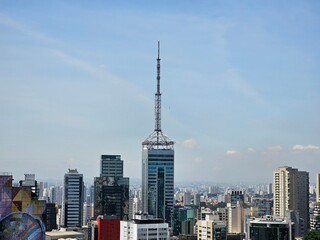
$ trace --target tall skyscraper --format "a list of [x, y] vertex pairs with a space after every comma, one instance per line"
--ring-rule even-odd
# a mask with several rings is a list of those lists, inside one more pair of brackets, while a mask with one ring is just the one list
[[100, 215], [113, 215], [117, 217], [122, 220], [128, 220], [129, 210], [129, 178], [123, 176], [123, 162], [120, 155], [102, 155], [100, 165], [100, 177], [96, 177], [94, 180], [94, 215], [96, 219]]
[[77, 169], [68, 169], [68, 173], [64, 174], [64, 182], [62, 210], [62, 221], [61, 226], [66, 228], [75, 227], [81, 227], [82, 225], [83, 204], [84, 200], [83, 191], [84, 188], [83, 175], [78, 173]]
[[303, 234], [309, 227], [309, 173], [292, 168], [287, 166], [283, 166], [278, 168], [273, 174], [273, 184], [274, 202], [274, 206], [273, 210], [275, 216], [285, 217], [288, 210], [294, 211], [298, 213], [299, 217], [303, 219], [304, 229], [301, 230]]
[[170, 223], [174, 199], [174, 142], [167, 137], [161, 130], [161, 103], [160, 80], [160, 45], [158, 41], [157, 75], [157, 90], [155, 94], [155, 128], [151, 135], [146, 140], [142, 142], [142, 206], [143, 212], [165, 220], [165, 222]]

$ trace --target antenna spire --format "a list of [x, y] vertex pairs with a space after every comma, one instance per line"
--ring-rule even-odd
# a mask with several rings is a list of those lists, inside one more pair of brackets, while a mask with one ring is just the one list
[[[158, 40], [158, 50], [157, 67], [157, 91], [155, 94], [155, 130], [157, 133], [161, 132], [161, 101], [160, 84], [160, 43]], [[158, 133], [157, 135], [159, 135]], [[158, 138], [157, 139], [158, 141]]]
[[142, 142], [143, 147], [145, 148], [145, 147], [149, 149], [173, 149], [174, 145], [174, 141], [172, 141], [169, 137], [164, 134], [163, 133], [161, 129], [161, 102], [160, 81], [160, 43], [158, 40], [158, 55], [156, 61], [157, 59], [157, 74], [156, 78], [157, 82], [157, 87], [155, 95], [155, 104], [154, 108], [155, 114], [155, 130], [150, 134], [148, 138]]

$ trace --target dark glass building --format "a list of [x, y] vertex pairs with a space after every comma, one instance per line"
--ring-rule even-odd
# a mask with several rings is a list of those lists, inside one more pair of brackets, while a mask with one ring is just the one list
[[113, 215], [118, 217], [122, 220], [128, 220], [129, 210], [129, 178], [123, 177], [123, 162], [120, 155], [102, 155], [101, 159], [100, 170], [100, 177], [96, 177], [94, 181], [94, 217], [96, 218], [100, 215], [106, 215], [108, 216]]

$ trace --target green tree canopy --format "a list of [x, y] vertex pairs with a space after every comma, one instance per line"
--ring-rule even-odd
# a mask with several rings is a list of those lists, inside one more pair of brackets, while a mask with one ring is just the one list
[[305, 240], [320, 240], [320, 230], [311, 230], [313, 231], [309, 231], [304, 237]]

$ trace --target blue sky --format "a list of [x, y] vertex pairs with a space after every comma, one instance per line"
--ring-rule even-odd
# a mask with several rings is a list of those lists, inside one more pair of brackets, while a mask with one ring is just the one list
[[320, 2], [316, 1], [196, 1], [133, 1], [94, 1], [0, 1], [0, 156], [1, 170], [12, 172], [16, 179], [21, 179], [24, 173], [35, 173], [39, 179], [53, 178], [61, 179], [68, 168], [77, 168], [88, 180], [99, 175], [99, 160], [101, 154], [121, 154], [124, 160], [125, 175], [132, 178], [141, 178], [141, 142], [154, 130], [154, 93], [156, 89], [156, 70], [157, 40], [161, 43], [162, 130], [175, 141], [175, 181], [250, 182], [272, 182], [272, 173], [278, 166], [287, 165], [310, 172], [310, 181], [314, 182], [315, 174], [320, 172], [320, 110], [320, 67]]

